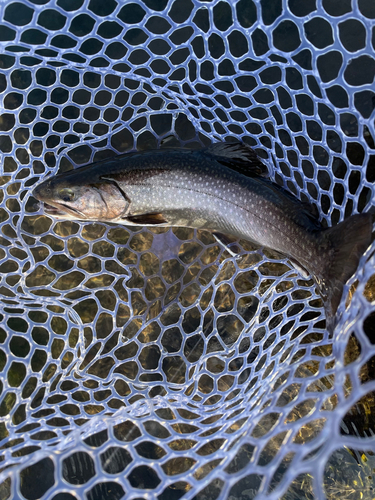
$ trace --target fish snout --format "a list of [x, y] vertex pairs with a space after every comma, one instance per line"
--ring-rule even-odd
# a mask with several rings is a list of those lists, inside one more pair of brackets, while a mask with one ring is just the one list
[[48, 182], [44, 182], [36, 186], [31, 193], [33, 197], [40, 201], [43, 201], [51, 196], [52, 191], [49, 180]]
[[38, 187], [35, 187], [32, 191], [31, 195], [38, 200], [40, 199], [40, 186], [36, 186]]

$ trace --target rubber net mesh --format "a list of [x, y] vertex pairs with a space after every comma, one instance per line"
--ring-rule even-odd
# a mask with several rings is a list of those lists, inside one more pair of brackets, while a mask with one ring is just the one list
[[30, 192], [44, 176], [128, 151], [177, 146], [198, 148], [211, 142], [241, 140], [253, 146], [271, 169], [273, 179], [301, 199], [315, 204], [325, 225], [335, 224], [351, 214], [370, 209], [374, 199], [375, 151], [374, 139], [375, 7], [373, 0], [241, 0], [237, 1], [161, 0], [26, 0], [1, 2], [0, 114], [1, 183], [0, 282], [1, 455], [0, 498], [64, 500], [157, 499], [161, 500], [194, 499], [369, 499], [374, 497], [375, 294], [374, 245], [364, 255], [357, 272], [346, 287], [339, 311], [341, 319], [332, 337], [325, 330], [324, 308], [311, 279], [304, 279], [284, 257], [239, 241], [240, 255], [235, 258], [208, 233], [182, 228], [135, 228], [99, 223], [57, 221], [45, 216]]

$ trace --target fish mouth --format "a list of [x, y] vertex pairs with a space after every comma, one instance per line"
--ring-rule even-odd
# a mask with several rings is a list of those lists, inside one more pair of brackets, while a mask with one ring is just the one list
[[54, 218], [69, 219], [71, 218], [76, 219], [87, 219], [87, 217], [81, 212], [73, 208], [61, 203], [54, 203], [53, 205], [47, 202], [43, 202], [43, 206], [45, 214], [53, 216]]

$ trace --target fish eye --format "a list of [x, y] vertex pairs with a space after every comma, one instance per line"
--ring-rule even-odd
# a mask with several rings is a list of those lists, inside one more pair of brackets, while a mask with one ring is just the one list
[[74, 197], [74, 192], [73, 190], [68, 188], [63, 188], [59, 193], [59, 195], [64, 202], [69, 202], [73, 201]]

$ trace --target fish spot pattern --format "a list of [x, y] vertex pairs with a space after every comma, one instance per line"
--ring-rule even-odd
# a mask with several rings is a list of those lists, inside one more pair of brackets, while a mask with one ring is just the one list
[[[375, 12], [373, 0], [270, 1], [240, 0], [105, 0], [7, 0], [0, 11], [0, 375], [0, 498], [61, 500], [166, 499], [268, 499], [373, 497], [374, 458], [375, 248], [373, 244], [347, 286], [339, 308], [341, 318], [332, 338], [326, 331], [323, 305], [310, 277], [304, 277], [284, 256], [241, 239], [224, 247], [209, 232], [182, 227], [144, 227], [56, 220], [46, 216], [30, 194], [34, 186], [52, 172], [61, 172], [130, 151], [174, 147], [200, 148], [214, 142], [240, 140], [254, 148], [269, 168], [271, 179], [305, 202], [314, 205], [324, 226], [332, 226], [352, 214], [370, 210], [375, 200], [375, 91]], [[199, 175], [191, 173], [178, 177], [176, 193], [193, 212]], [[209, 186], [226, 221], [233, 207], [220, 198], [223, 183], [216, 177]], [[227, 189], [232, 205], [243, 206], [246, 196], [241, 190]], [[254, 199], [236, 214], [243, 224], [256, 203]], [[285, 237], [308, 249], [301, 233], [289, 234], [285, 228]], [[272, 224], [264, 219], [259, 226], [273, 244]], [[197, 215], [203, 225], [210, 203]], [[319, 255], [308, 256], [318, 267]], [[283, 218], [274, 213], [275, 226]]]

